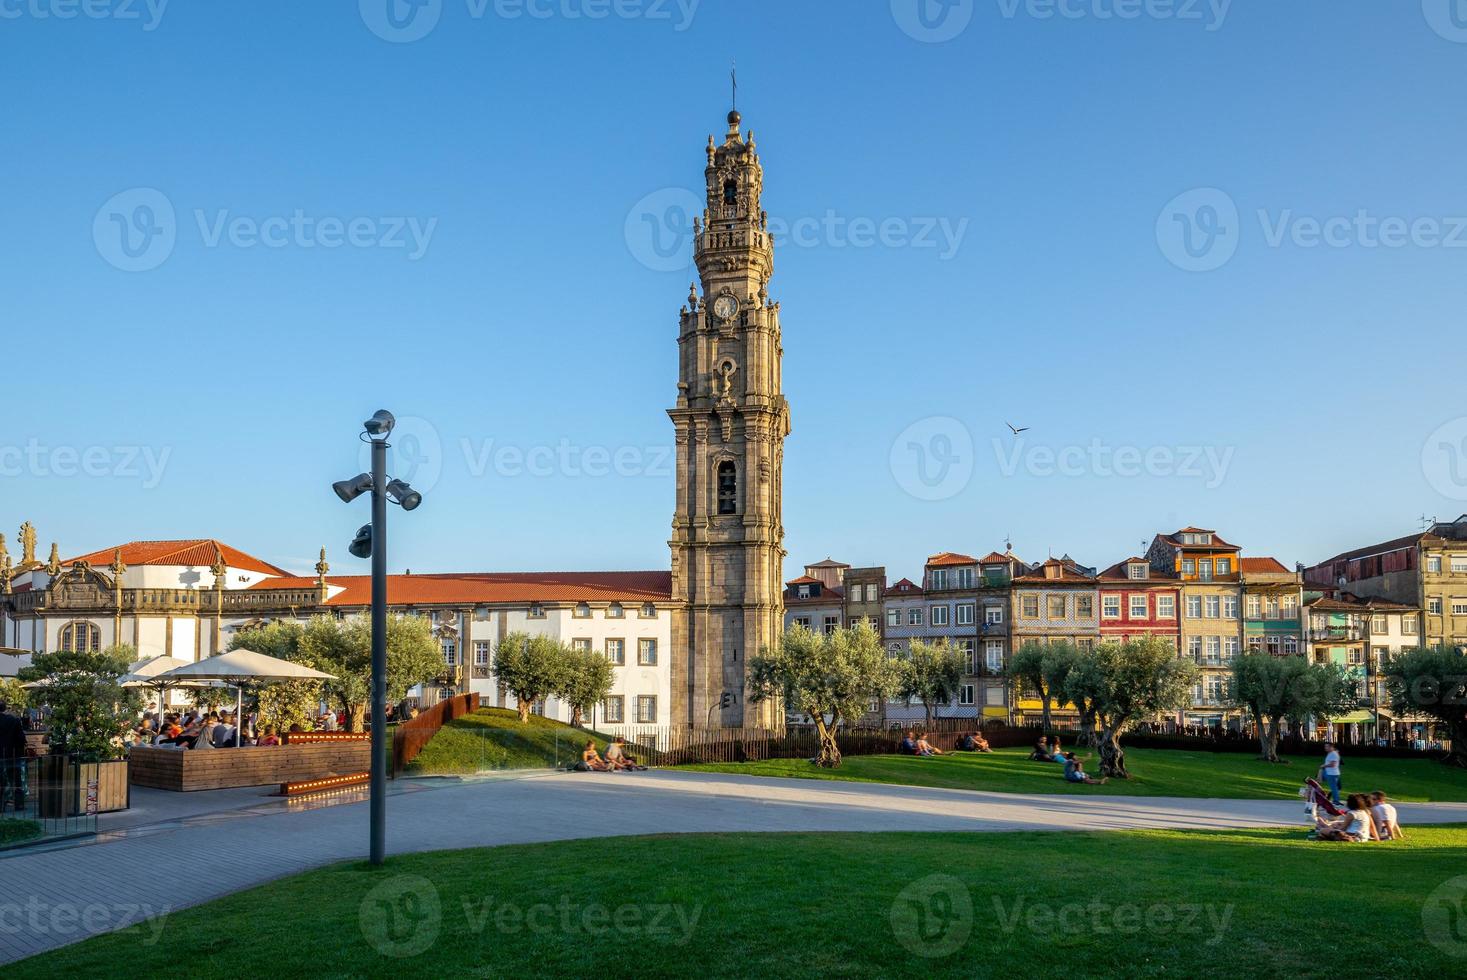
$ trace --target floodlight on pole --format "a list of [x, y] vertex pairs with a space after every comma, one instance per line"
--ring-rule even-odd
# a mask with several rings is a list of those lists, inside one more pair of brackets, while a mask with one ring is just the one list
[[386, 507], [389, 498], [407, 511], [418, 508], [423, 496], [404, 481], [388, 478], [386, 471], [388, 438], [395, 425], [395, 417], [387, 410], [379, 410], [363, 423], [362, 439], [371, 445], [371, 471], [333, 484], [333, 490], [344, 503], [370, 492], [372, 506], [371, 523], [359, 529], [348, 549], [353, 557], [371, 559], [371, 681], [370, 685], [371, 743], [369, 825], [369, 852], [371, 865], [381, 865], [385, 857], [386, 721], [387, 658], [386, 654], [387, 598]]

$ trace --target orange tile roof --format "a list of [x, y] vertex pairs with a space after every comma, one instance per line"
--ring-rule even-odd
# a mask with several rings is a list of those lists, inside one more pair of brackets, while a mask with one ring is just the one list
[[970, 556], [949, 552], [944, 552], [931, 556], [927, 561], [928, 566], [937, 566], [971, 564], [976, 564], [977, 560]]
[[814, 584], [823, 584], [820, 580], [811, 576], [805, 575], [788, 581], [785, 585]]
[[288, 576], [289, 572], [213, 539], [184, 539], [159, 541], [135, 541], [62, 561], [63, 566], [83, 561], [93, 566], [104, 567], [112, 562], [115, 552], [120, 551], [122, 560], [127, 566], [164, 565], [211, 567], [222, 556], [227, 566], [274, 576]]
[[[388, 604], [397, 605], [465, 604], [552, 602], [671, 602], [671, 572], [662, 571], [627, 572], [464, 573], [460, 574], [388, 575]], [[370, 602], [370, 576], [328, 576], [328, 584], [342, 590], [326, 601], [328, 606], [367, 606]], [[250, 587], [255, 590], [314, 588], [317, 580], [313, 577], [293, 576], [263, 581]]]
[[[1153, 580], [1166, 581], [1176, 581], [1179, 577], [1177, 572], [1170, 570], [1160, 571], [1150, 566], [1147, 559], [1137, 556], [1133, 556], [1109, 567], [1099, 573], [1098, 578], [1103, 580], [1136, 582], [1141, 585]], [[1140, 563], [1148, 565], [1147, 579], [1135, 580], [1130, 578], [1128, 566], [1134, 563]]]
[[[1212, 530], [1194, 527], [1186, 527], [1169, 534], [1159, 534], [1158, 537], [1177, 547], [1194, 550], [1198, 549], [1229, 550], [1236, 551], [1241, 549], [1224, 540]], [[1212, 543], [1208, 545], [1194, 544], [1185, 544], [1180, 540], [1180, 536], [1187, 533], [1208, 534], [1212, 535]]]
[[914, 595], [923, 595], [923, 590], [908, 578], [903, 578], [887, 588], [885, 592], [885, 596]]
[[978, 560], [980, 564], [1002, 563], [1006, 563], [1011, 560], [1017, 560], [1008, 555], [1004, 555], [995, 551]]
[[1273, 557], [1241, 557], [1240, 566], [1242, 572], [1271, 573], [1287, 573], [1291, 571]]

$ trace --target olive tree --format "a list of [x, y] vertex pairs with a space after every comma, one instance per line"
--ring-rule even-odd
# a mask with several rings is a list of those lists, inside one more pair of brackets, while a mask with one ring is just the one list
[[585, 715], [608, 696], [615, 683], [614, 666], [606, 656], [596, 650], [571, 650], [562, 652], [565, 659], [565, 676], [556, 694], [572, 711], [571, 725], [578, 727], [583, 727]]
[[898, 696], [909, 701], [916, 700], [923, 705], [927, 724], [931, 726], [935, 707], [952, 703], [959, 691], [965, 665], [961, 653], [949, 645], [946, 639], [939, 639], [935, 644], [913, 639], [905, 659], [906, 665]]
[[1129, 778], [1120, 738], [1135, 723], [1158, 714], [1184, 709], [1190, 702], [1190, 693], [1198, 673], [1196, 664], [1178, 657], [1175, 649], [1158, 637], [1149, 636], [1121, 643], [1103, 643], [1087, 656], [1077, 659], [1066, 680], [1066, 695], [1073, 701], [1083, 700], [1092, 708], [1098, 728], [1099, 767], [1102, 777]]
[[1467, 767], [1467, 655], [1460, 647], [1442, 645], [1399, 653], [1383, 669], [1393, 710], [1400, 715], [1423, 715], [1436, 719], [1446, 727], [1451, 746], [1446, 761], [1457, 766]]
[[1062, 706], [1072, 701], [1065, 681], [1079, 653], [1074, 644], [1066, 641], [1049, 644], [1042, 644], [1031, 640], [1020, 645], [1011, 656], [1006, 674], [1017, 690], [1031, 690], [1038, 694], [1042, 707], [1042, 726], [1045, 731], [1052, 728], [1051, 705]]
[[136, 658], [136, 650], [126, 644], [98, 652], [59, 651], [34, 655], [30, 664], [19, 670], [20, 681], [38, 685], [30, 689], [31, 703], [49, 707], [51, 752], [72, 754], [84, 763], [114, 759], [122, 753], [121, 736], [130, 728], [141, 705], [141, 696], [133, 689], [122, 687], [121, 681]]
[[888, 656], [874, 630], [866, 623], [819, 635], [799, 626], [784, 633], [778, 646], [749, 659], [749, 697], [754, 703], [773, 701], [812, 717], [819, 737], [819, 754], [814, 761], [823, 768], [836, 768], [842, 763], [836, 735], [842, 725], [865, 714], [870, 704], [896, 696], [904, 681], [905, 662]]
[[1262, 760], [1277, 763], [1281, 721], [1288, 719], [1296, 731], [1306, 718], [1313, 716], [1329, 717], [1350, 710], [1356, 703], [1356, 691], [1346, 668], [1333, 664], [1311, 664], [1302, 656], [1281, 656], [1254, 651], [1235, 658], [1228, 686], [1228, 703], [1248, 712], [1256, 727]]
[[528, 722], [533, 704], [566, 689], [571, 669], [568, 649], [552, 637], [540, 635], [531, 636], [522, 632], [511, 632], [501, 641], [494, 657], [494, 670], [501, 684], [515, 697], [520, 723]]

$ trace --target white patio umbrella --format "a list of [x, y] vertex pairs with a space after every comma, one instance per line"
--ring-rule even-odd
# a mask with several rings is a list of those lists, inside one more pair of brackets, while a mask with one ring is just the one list
[[288, 661], [244, 649], [237, 649], [170, 670], [156, 676], [155, 680], [177, 682], [222, 681], [237, 688], [237, 706], [235, 730], [235, 746], [239, 746], [243, 686], [248, 683], [264, 683], [297, 680], [317, 680], [334, 679], [335, 675], [325, 673]]
[[162, 675], [169, 671], [189, 665], [189, 661], [165, 655], [158, 655], [137, 661], [130, 665], [128, 674], [120, 678], [119, 684], [125, 688], [145, 688], [156, 693], [158, 700], [158, 729], [161, 734], [167, 691], [176, 687], [227, 686], [220, 682], [214, 681], [177, 682]]

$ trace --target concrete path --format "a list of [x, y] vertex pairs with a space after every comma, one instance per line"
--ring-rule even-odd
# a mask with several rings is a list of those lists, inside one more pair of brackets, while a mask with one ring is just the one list
[[[1002, 794], [845, 782], [770, 778], [694, 772], [654, 771], [641, 773], [591, 774], [561, 773], [464, 781], [399, 780], [388, 803], [388, 853], [623, 835], [681, 832], [790, 831], [917, 831], [1098, 830], [1155, 828], [1220, 829], [1304, 824], [1302, 802]], [[148, 919], [149, 928], [161, 928], [168, 912], [335, 861], [365, 858], [368, 809], [359, 802], [301, 810], [248, 789], [211, 794], [143, 794], [136, 812], [114, 819], [94, 843], [44, 851], [20, 851], [0, 859], [0, 962], [6, 962]], [[1398, 804], [1402, 824], [1467, 822], [1467, 803]]]

